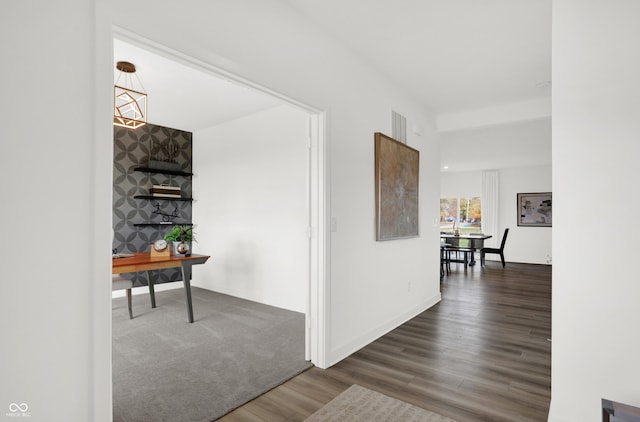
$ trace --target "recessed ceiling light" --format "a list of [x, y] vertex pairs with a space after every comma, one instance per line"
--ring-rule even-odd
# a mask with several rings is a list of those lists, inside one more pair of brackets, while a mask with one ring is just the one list
[[446, 170], [450, 167], [446, 165], [442, 167], [444, 168], [442, 169]]

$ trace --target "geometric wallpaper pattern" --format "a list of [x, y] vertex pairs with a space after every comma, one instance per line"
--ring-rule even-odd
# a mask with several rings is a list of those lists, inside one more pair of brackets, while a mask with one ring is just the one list
[[[181, 171], [192, 173], [192, 133], [150, 124], [134, 129], [125, 128], [114, 126], [113, 200], [113, 222], [114, 238], [112, 248], [117, 248], [118, 252], [128, 253], [149, 251], [150, 244], [161, 238], [171, 229], [171, 225], [133, 226], [137, 223], [161, 223], [164, 216], [154, 213], [158, 205], [161, 212], [172, 215], [178, 214], [170, 220], [179, 223], [192, 223], [192, 203], [188, 201], [176, 201], [169, 199], [135, 199], [135, 195], [148, 195], [152, 185], [167, 184], [181, 187], [182, 197], [192, 197], [192, 181], [190, 176], [172, 175], [160, 173], [136, 171], [136, 167], [147, 167], [149, 159], [179, 163]], [[181, 280], [180, 269], [152, 270], [153, 284]], [[132, 280], [135, 286], [147, 285], [147, 272], [121, 274]]]

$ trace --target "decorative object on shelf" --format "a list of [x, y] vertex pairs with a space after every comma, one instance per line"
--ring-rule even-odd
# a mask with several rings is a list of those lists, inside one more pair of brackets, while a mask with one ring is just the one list
[[419, 216], [418, 211], [419, 151], [381, 133], [375, 133], [375, 169], [376, 241], [414, 237], [419, 236], [418, 225]]
[[188, 176], [192, 176], [194, 174], [192, 173], [179, 170], [177, 171], [160, 169], [147, 167], [137, 167], [133, 169], [136, 171], [151, 173], [158, 173], [170, 175]]
[[172, 251], [173, 255], [180, 256], [191, 256], [191, 243], [194, 239], [192, 226], [183, 225], [177, 225], [172, 227], [171, 231], [164, 236], [164, 240], [173, 243]]
[[150, 253], [151, 257], [166, 257], [170, 256], [170, 249], [168, 243], [165, 239], [160, 239], [151, 244]]
[[[136, 73], [136, 68], [134, 64], [124, 61], [118, 61], [116, 67], [120, 72], [114, 87], [114, 103], [115, 107], [114, 114], [114, 125], [134, 129], [145, 125], [147, 121], [147, 95], [144, 91], [142, 84]], [[137, 81], [141, 90], [134, 89], [132, 74], [135, 75]], [[122, 85], [118, 85], [123, 74], [124, 78]]]
[[168, 170], [171, 171], [180, 171], [180, 164], [176, 161], [180, 153], [180, 148], [177, 142], [170, 138], [161, 141], [150, 136], [149, 143], [149, 154], [148, 167], [154, 169], [164, 171]]
[[552, 192], [545, 192], [543, 193], [517, 193], [517, 206], [518, 212], [517, 225], [527, 227], [552, 227]]
[[178, 206], [175, 207], [173, 212], [170, 214], [166, 213], [160, 209], [160, 204], [156, 204], [156, 209], [151, 213], [161, 215], [162, 217], [163, 222], [171, 222], [171, 219], [179, 216], [179, 211]]
[[151, 169], [161, 171], [180, 171], [180, 165], [177, 163], [163, 161], [157, 160], [151, 160], [151, 158], [148, 162], [148, 167]]

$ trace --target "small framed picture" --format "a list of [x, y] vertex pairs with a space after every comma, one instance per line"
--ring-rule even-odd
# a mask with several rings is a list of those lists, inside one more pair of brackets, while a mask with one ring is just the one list
[[601, 399], [602, 409], [602, 422], [640, 422], [640, 408], [616, 402], [606, 399]]
[[546, 192], [544, 193], [517, 193], [517, 207], [518, 211], [517, 222], [517, 226], [532, 227], [552, 227], [552, 192]]

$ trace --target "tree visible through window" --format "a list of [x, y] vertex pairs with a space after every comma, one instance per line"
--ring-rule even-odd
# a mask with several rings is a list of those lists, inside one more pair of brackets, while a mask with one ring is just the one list
[[481, 232], [481, 201], [479, 197], [471, 198], [441, 198], [440, 203], [440, 227], [441, 231], [453, 231], [455, 222], [455, 227], [459, 229], [462, 234], [473, 233], [477, 233]]

